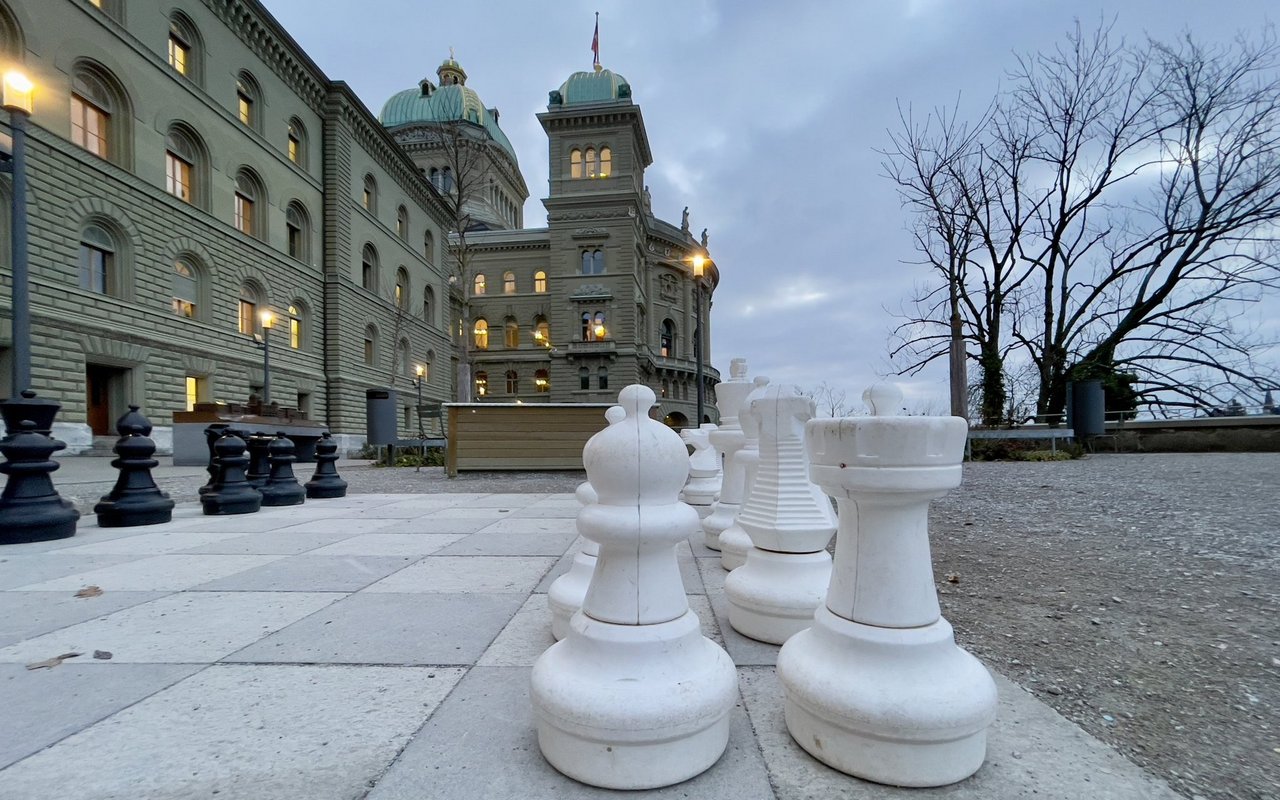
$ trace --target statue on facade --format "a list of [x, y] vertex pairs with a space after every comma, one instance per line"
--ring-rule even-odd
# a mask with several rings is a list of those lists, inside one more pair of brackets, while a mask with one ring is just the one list
[[652, 201], [649, 188], [646, 184], [643, 191], [643, 209], [646, 216], [652, 216]]
[[704, 228], [701, 234], [701, 247], [706, 248], [708, 244], [708, 229]]
[[689, 233], [689, 207], [685, 206], [683, 210], [681, 230], [685, 233]]

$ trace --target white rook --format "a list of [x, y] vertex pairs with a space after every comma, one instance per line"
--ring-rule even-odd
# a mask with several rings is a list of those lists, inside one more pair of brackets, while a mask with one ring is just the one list
[[745, 472], [737, 456], [746, 441], [738, 419], [739, 409], [754, 386], [746, 380], [747, 364], [744, 358], [731, 359], [729, 381], [716, 385], [717, 406], [720, 416], [720, 427], [709, 434], [710, 442], [718, 451], [723, 462], [723, 477], [720, 495], [710, 515], [702, 521], [706, 547], [720, 551], [719, 534], [732, 524], [744, 496]]
[[551, 766], [582, 783], [613, 789], [649, 789], [681, 782], [713, 766], [728, 745], [729, 714], [738, 698], [735, 666], [723, 649], [701, 635], [698, 618], [689, 608], [676, 557], [676, 546], [697, 531], [697, 513], [677, 498], [688, 472], [688, 454], [677, 433], [647, 416], [656, 398], [650, 388], [633, 384], [619, 394], [627, 418], [593, 436], [584, 449], [584, 465], [599, 499], [578, 514], [579, 531], [600, 546], [597, 564], [582, 609], [571, 618], [569, 634], [542, 654], [532, 668], [531, 695], [540, 749]]
[[777, 673], [785, 691], [785, 721], [792, 736], [810, 755], [843, 772], [886, 784], [917, 787], [938, 786], [960, 781], [977, 771], [985, 758], [986, 731], [994, 717], [997, 697], [994, 682], [983, 664], [955, 644], [952, 627], [940, 614], [933, 577], [928, 538], [928, 503], [959, 485], [967, 423], [958, 417], [898, 417], [902, 394], [895, 387], [881, 385], [863, 393], [873, 417], [809, 421], [805, 427], [811, 479], [839, 502], [839, 526], [832, 578], [825, 604], [816, 611], [814, 625], [789, 639], [778, 654]]

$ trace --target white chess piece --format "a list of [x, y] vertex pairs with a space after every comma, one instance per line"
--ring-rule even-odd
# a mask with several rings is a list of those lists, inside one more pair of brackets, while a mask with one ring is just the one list
[[747, 364], [745, 359], [737, 358], [730, 362], [730, 380], [716, 385], [717, 408], [720, 414], [720, 427], [709, 434], [710, 442], [719, 452], [723, 465], [723, 476], [720, 495], [710, 515], [702, 521], [706, 547], [719, 551], [719, 534], [732, 524], [745, 493], [745, 472], [736, 455], [746, 442], [738, 418], [740, 406], [755, 386], [746, 379]]
[[694, 450], [690, 457], [690, 475], [680, 495], [680, 499], [690, 505], [698, 512], [700, 519], [704, 519], [710, 515], [721, 486], [720, 455], [710, 443], [710, 432], [717, 428], [716, 424], [704, 423], [699, 428], [682, 430], [680, 436]]
[[[579, 552], [575, 555], [570, 569], [551, 584], [547, 594], [547, 601], [552, 614], [552, 632], [555, 639], [560, 640], [567, 634], [570, 619], [582, 606], [597, 560], [598, 546], [594, 541], [585, 540]], [[583, 507], [597, 502], [597, 495], [589, 481], [585, 481], [576, 488], [575, 497]], [[626, 411], [619, 406], [612, 406], [604, 414], [610, 426], [625, 419]]]
[[956, 646], [950, 624], [940, 614], [929, 551], [928, 512], [930, 500], [959, 485], [967, 424], [958, 417], [900, 417], [901, 392], [894, 386], [875, 386], [863, 394], [875, 417], [811, 420], [805, 426], [811, 478], [839, 503], [839, 527], [832, 579], [826, 601], [816, 612], [813, 626], [788, 639], [778, 655], [777, 675], [784, 688], [786, 725], [794, 739], [813, 756], [840, 771], [881, 783], [915, 787], [938, 786], [960, 781], [977, 771], [985, 757], [987, 729], [994, 717], [997, 698], [991, 674], [976, 658]]
[[[753, 388], [743, 401], [738, 414], [738, 422], [742, 432], [743, 444], [736, 457], [743, 470], [743, 498], [749, 497], [754, 482], [759, 458], [759, 417], [751, 411], [751, 402], [764, 392], [769, 383], [769, 377], [758, 376], [753, 379]], [[737, 521], [741, 509], [740, 505], [730, 526], [719, 534], [722, 567], [727, 570], [733, 570], [743, 565], [752, 546], [750, 537]]]
[[725, 650], [701, 635], [698, 618], [689, 608], [676, 557], [676, 545], [697, 531], [697, 514], [677, 497], [688, 473], [688, 454], [676, 433], [647, 416], [656, 398], [650, 388], [635, 384], [622, 390], [619, 400], [628, 417], [593, 436], [584, 449], [584, 464], [599, 501], [578, 514], [581, 533], [600, 545], [597, 566], [581, 610], [572, 617], [568, 635], [543, 653], [532, 668], [531, 693], [539, 745], [549, 764], [582, 783], [613, 789], [644, 789], [669, 785], [691, 778], [715, 764], [727, 747], [729, 715], [737, 699], [737, 673]]
[[[812, 624], [815, 610], [821, 605], [831, 577], [832, 561], [825, 549], [836, 531], [836, 516], [828, 497], [809, 480], [803, 442], [804, 424], [815, 415], [814, 403], [792, 386], [774, 385], [751, 397], [741, 413], [745, 422], [749, 415], [759, 420], [759, 459], [752, 488], [736, 519], [752, 543], [744, 564], [725, 578], [725, 594], [729, 602], [729, 622], [735, 630], [757, 640], [779, 644]], [[730, 550], [722, 535], [722, 556]]]

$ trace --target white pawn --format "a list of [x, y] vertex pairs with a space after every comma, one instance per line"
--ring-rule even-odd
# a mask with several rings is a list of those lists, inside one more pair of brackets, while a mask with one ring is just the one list
[[714, 765], [728, 745], [729, 714], [737, 699], [737, 673], [727, 653], [701, 634], [697, 616], [689, 609], [676, 557], [676, 545], [697, 531], [697, 514], [677, 498], [688, 472], [688, 453], [675, 432], [647, 416], [656, 399], [652, 390], [639, 384], [622, 389], [619, 400], [628, 417], [593, 436], [584, 449], [584, 464], [599, 501], [579, 512], [581, 534], [599, 544], [598, 563], [581, 610], [572, 617], [568, 635], [543, 653], [533, 667], [530, 689], [541, 753], [555, 769], [583, 783], [611, 789], [654, 789], [686, 780]]
[[680, 494], [680, 499], [694, 508], [702, 520], [710, 515], [721, 486], [720, 458], [718, 453], [710, 442], [710, 432], [717, 428], [716, 424], [706, 423], [695, 429], [683, 429], [680, 434], [683, 440], [694, 449], [690, 457], [690, 476]]
[[[836, 531], [836, 516], [829, 500], [809, 479], [804, 451], [804, 424], [815, 415], [814, 402], [792, 386], [771, 386], [752, 398], [741, 412], [744, 421], [750, 416], [759, 419], [759, 458], [752, 487], [736, 520], [753, 543], [744, 565], [727, 576], [724, 589], [730, 605], [729, 622], [736, 631], [757, 640], [779, 644], [812, 624], [815, 610], [821, 605], [831, 577], [832, 561], [825, 549]], [[721, 555], [729, 551], [726, 543]]]
[[[739, 410], [738, 422], [742, 430], [743, 445], [736, 456], [743, 470], [743, 498], [749, 497], [754, 483], [759, 456], [759, 417], [750, 411], [751, 401], [760, 396], [769, 384], [769, 377], [757, 376], [753, 381], [753, 389], [745, 398]], [[727, 570], [733, 570], [743, 565], [752, 546], [750, 538], [738, 522], [737, 517], [741, 510], [740, 505], [732, 524], [719, 534], [722, 567]]]
[[967, 424], [961, 417], [896, 417], [902, 398], [896, 386], [874, 386], [863, 394], [875, 417], [809, 421], [805, 427], [811, 479], [839, 502], [839, 528], [832, 579], [825, 605], [818, 607], [813, 626], [787, 640], [779, 654], [776, 671], [785, 691], [785, 720], [792, 737], [813, 756], [840, 771], [880, 783], [916, 787], [939, 786], [962, 780], [977, 771], [985, 758], [986, 730], [994, 718], [997, 698], [992, 676], [978, 660], [955, 645], [951, 625], [940, 615], [929, 552], [928, 513], [930, 500], [959, 485]]
[[745, 440], [738, 418], [739, 408], [755, 386], [746, 380], [747, 363], [744, 358], [731, 359], [729, 381], [716, 385], [717, 407], [720, 414], [720, 427], [710, 433], [710, 442], [717, 450], [723, 463], [723, 477], [720, 495], [710, 515], [702, 521], [706, 547], [720, 551], [719, 535], [731, 525], [745, 494], [745, 473], [737, 455]]
[[[555, 639], [560, 640], [567, 634], [570, 619], [581, 607], [597, 561], [598, 544], [587, 539], [579, 552], [575, 554], [570, 570], [553, 581], [546, 596], [552, 615], [552, 632]], [[576, 488], [575, 497], [583, 507], [597, 502], [597, 495], [589, 481], [584, 481]], [[626, 411], [619, 406], [611, 406], [604, 414], [610, 426], [625, 419]]]

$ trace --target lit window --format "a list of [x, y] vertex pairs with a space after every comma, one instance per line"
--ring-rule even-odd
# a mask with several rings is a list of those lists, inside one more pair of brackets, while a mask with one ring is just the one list
[[534, 276], [534, 293], [547, 293], [547, 277], [545, 271], [537, 271]]
[[192, 411], [199, 398], [199, 378], [192, 376], [186, 376], [185, 381], [186, 407], [186, 411]]
[[394, 301], [397, 308], [403, 309], [407, 308], [409, 279], [407, 271], [402, 267], [397, 272], [396, 283], [394, 289]]
[[236, 83], [237, 105], [237, 114], [240, 121], [245, 125], [252, 128], [258, 128], [260, 123], [258, 107], [261, 93], [255, 80], [246, 72], [241, 72]]
[[602, 147], [600, 153], [600, 165], [598, 177], [608, 177], [611, 172], [611, 149], [608, 147]]
[[243, 287], [241, 293], [239, 305], [238, 332], [245, 335], [251, 335], [257, 332], [257, 296], [247, 287]]
[[505, 374], [505, 388], [506, 394], [511, 395], [518, 394], [519, 388], [519, 382], [518, 373], [513, 370], [508, 370]]
[[291, 305], [288, 307], [289, 321], [289, 344], [292, 349], [300, 349], [302, 345], [302, 321], [300, 312], [298, 306]]
[[516, 284], [516, 280], [514, 272], [508, 271], [504, 273], [503, 280], [503, 289], [505, 294], [513, 294], [517, 292]]
[[571, 179], [579, 179], [583, 177], [582, 152], [577, 149], [573, 149], [570, 154], [571, 174]]
[[168, 62], [180, 74], [187, 75], [190, 68], [190, 54], [191, 48], [189, 43], [175, 24], [171, 22], [171, 28], [168, 41]]
[[594, 148], [587, 148], [585, 155], [585, 174], [587, 178], [593, 178], [597, 175], [596, 152]]
[[477, 396], [482, 397], [486, 396], [488, 392], [488, 377], [486, 372], [480, 371], [475, 374], [475, 387]]
[[112, 236], [100, 226], [90, 224], [82, 232], [80, 252], [80, 288], [102, 294], [112, 293], [114, 278], [116, 248]]
[[535, 372], [534, 384], [536, 393], [548, 393], [550, 389], [549, 372], [544, 369], [540, 369]]
[[551, 347], [551, 342], [549, 324], [545, 317], [539, 316], [535, 318], [533, 337], [536, 343], [545, 347]]
[[675, 347], [676, 335], [675, 326], [672, 320], [668, 319], [663, 321], [662, 328], [660, 350], [661, 357], [675, 357]]
[[376, 213], [377, 197], [377, 188], [375, 178], [370, 174], [364, 177], [361, 200], [363, 207], [371, 213]]
[[234, 211], [234, 223], [236, 228], [247, 235], [253, 235], [257, 233], [255, 224], [254, 215], [255, 204], [257, 200], [257, 193], [254, 181], [242, 172], [237, 178], [236, 185]]
[[297, 164], [300, 157], [300, 142], [291, 130], [288, 136], [287, 147], [287, 152], [289, 160]]
[[514, 318], [509, 317], [505, 320], [504, 327], [504, 343], [506, 348], [518, 348], [520, 343], [519, 340], [519, 326]]
[[488, 348], [488, 322], [483, 318], [478, 318], [474, 324], [473, 332], [475, 348], [483, 350]]
[[477, 273], [474, 279], [474, 295], [484, 295], [486, 292], [486, 276], [482, 273]]
[[166, 139], [166, 190], [172, 195], [188, 203], [195, 203], [196, 188], [197, 164], [199, 153], [191, 138], [179, 130], [171, 130]]
[[182, 259], [175, 260], [172, 282], [172, 305], [174, 313], [179, 316], [191, 319], [196, 318], [198, 291], [198, 279], [194, 267], [188, 262]]
[[594, 316], [591, 333], [595, 341], [604, 341], [607, 335], [607, 330], [605, 324], [605, 314], [602, 312], [597, 312]]
[[307, 165], [307, 141], [306, 130], [301, 121], [295, 117], [289, 120], [287, 135], [287, 154], [290, 161], [300, 167], [305, 169]]
[[71, 96], [71, 139], [73, 143], [102, 158], [107, 158], [109, 114], [102, 108], [74, 92]]

